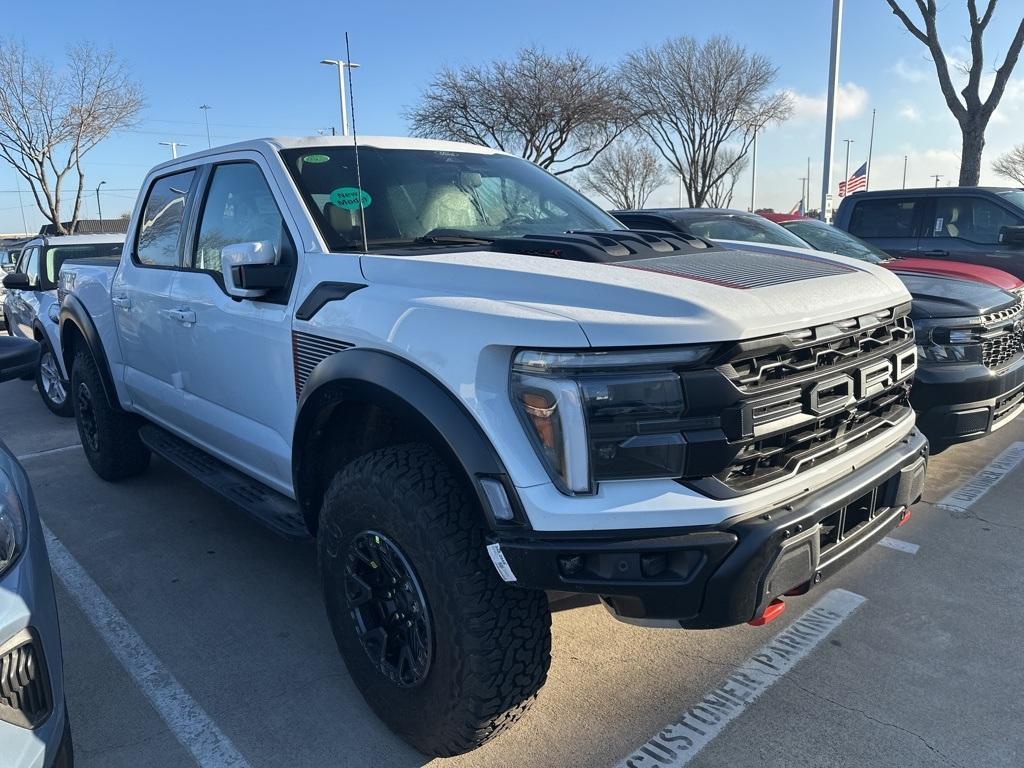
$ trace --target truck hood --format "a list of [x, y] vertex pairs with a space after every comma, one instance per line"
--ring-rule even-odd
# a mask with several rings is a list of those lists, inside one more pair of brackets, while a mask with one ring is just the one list
[[991, 284], [930, 274], [918, 274], [907, 272], [899, 275], [913, 298], [912, 317], [916, 319], [977, 317], [1013, 305], [1018, 300], [1015, 296]]
[[910, 301], [909, 295], [895, 274], [872, 265], [801, 249], [798, 254], [718, 250], [614, 263], [596, 263], [481, 250], [400, 255], [362, 254], [362, 272], [371, 283], [401, 286], [424, 297], [463, 296], [508, 302], [568, 318], [579, 324], [593, 346], [606, 347], [714, 342], [756, 337], [855, 316]]
[[962, 262], [912, 257], [895, 259], [884, 264], [886, 268], [898, 273], [914, 272], [941, 275], [987, 283], [1006, 291], [1014, 291], [1024, 286], [1024, 281], [1009, 273], [997, 268]]

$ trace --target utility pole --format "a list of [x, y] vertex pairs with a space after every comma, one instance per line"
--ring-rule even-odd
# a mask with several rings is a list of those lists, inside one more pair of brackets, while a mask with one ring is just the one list
[[21, 214], [23, 225], [23, 234], [30, 234], [28, 231], [25, 213], [25, 209], [20, 187], [20, 179], [16, 174], [15, 180]]
[[95, 190], [96, 202], [97, 206], [98, 216], [100, 222], [101, 230], [103, 227], [103, 218], [100, 197], [100, 187], [106, 183], [106, 181], [100, 181]]
[[870, 188], [871, 167], [873, 148], [873, 142], [875, 127], [876, 110], [873, 108], [869, 144], [869, 149], [866, 169], [865, 184], [865, 192]]
[[851, 139], [845, 139], [843, 140], [846, 144], [846, 151], [845, 170], [844, 181], [848, 182], [849, 178], [849, 167], [850, 145], [855, 142]]
[[935, 180], [935, 185], [934, 185], [937, 189], [939, 182], [939, 181], [943, 176], [939, 174], [936, 174], [929, 177], [936, 179]]
[[338, 72], [340, 103], [341, 125], [342, 136], [348, 136], [349, 132], [345, 82], [345, 68], [354, 69], [359, 68], [359, 64], [342, 60], [324, 59], [319, 62], [322, 64], [336, 66]]
[[908, 157], [906, 154], [904, 158], [903, 177], [902, 188], [906, 190], [906, 181], [907, 173]]
[[810, 205], [811, 183], [811, 159], [809, 156], [807, 159], [807, 190], [805, 198], [805, 213], [809, 209]]
[[758, 130], [756, 126], [755, 126], [753, 134], [752, 147], [752, 161], [751, 166], [752, 170], [751, 187], [751, 196], [750, 211], [752, 214], [755, 210], [756, 184], [757, 152], [757, 136]]
[[827, 204], [831, 192], [832, 170], [832, 158], [836, 119], [835, 103], [838, 87], [843, 8], [843, 0], [833, 0], [833, 6], [831, 36], [831, 46], [828, 89], [821, 202], [821, 220], [827, 220], [828, 213]]
[[212, 146], [209, 121], [208, 116], [208, 111], [211, 107], [206, 104], [202, 104], [199, 108], [203, 111], [205, 119], [206, 132], [206, 136], [208, 141], [208, 148], [211, 148]]
[[172, 159], [177, 159], [178, 155], [177, 153], [178, 147], [184, 147], [189, 145], [182, 143], [174, 141], [162, 141], [157, 143], [161, 145], [168, 146], [171, 148]]

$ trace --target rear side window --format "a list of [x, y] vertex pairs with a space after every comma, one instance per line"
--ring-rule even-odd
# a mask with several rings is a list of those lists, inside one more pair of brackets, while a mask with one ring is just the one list
[[1001, 229], [1006, 226], [1017, 226], [1022, 223], [1022, 219], [990, 200], [978, 197], [943, 197], [937, 199], [935, 205], [935, 217], [931, 229], [931, 237], [952, 237], [983, 244], [998, 244]]
[[50, 290], [55, 288], [61, 267], [66, 260], [73, 259], [108, 257], [119, 257], [123, 247], [123, 243], [96, 243], [90, 244], [75, 245], [52, 247], [46, 249], [43, 274], [43, 290]]
[[849, 232], [855, 235], [868, 238], [906, 238], [915, 237], [915, 214], [919, 201], [912, 199], [891, 198], [885, 199], [866, 200], [856, 203], [850, 221]]
[[153, 183], [148, 194], [138, 232], [134, 260], [141, 265], [164, 267], [176, 267], [180, 265], [180, 252], [179, 243], [187, 197], [196, 172], [190, 170], [159, 179]]

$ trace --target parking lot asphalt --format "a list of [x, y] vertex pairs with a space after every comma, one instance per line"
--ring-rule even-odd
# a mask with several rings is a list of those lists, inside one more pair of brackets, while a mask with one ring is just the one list
[[[101, 617], [99, 630], [81, 609], [81, 585], [56, 580], [61, 620], [67, 693], [78, 767], [196, 766], [181, 739], [181, 725], [160, 716], [160, 696], [177, 690], [209, 719], [242, 766], [517, 766], [736, 766], [1019, 766], [1024, 764], [1024, 659], [1020, 639], [1024, 631], [1024, 466], [1008, 460], [1024, 451], [1024, 417], [981, 442], [959, 445], [932, 459], [924, 501], [893, 535], [896, 548], [878, 545], [810, 594], [788, 600], [785, 615], [767, 626], [696, 632], [640, 629], [613, 621], [599, 605], [565, 608], [553, 616], [553, 659], [549, 680], [533, 709], [519, 725], [474, 753], [450, 760], [426, 759], [395, 738], [366, 708], [335, 649], [321, 603], [312, 544], [284, 542], [158, 458], [144, 476], [116, 485], [99, 480], [85, 463], [73, 419], [59, 419], [46, 411], [29, 381], [4, 386], [0, 403], [0, 436], [21, 459], [32, 481], [41, 517], [64, 549], [121, 619]], [[128, 631], [160, 666], [139, 683], [138, 668], [110, 649], [110, 633]], [[734, 694], [728, 708], [700, 707], [704, 696], [731, 680]], [[741, 695], [749, 664], [765, 670], [756, 698]], [[846, 606], [840, 618], [814, 624], [813, 605]], [[951, 501], [948, 496], [976, 476], [982, 481]]]

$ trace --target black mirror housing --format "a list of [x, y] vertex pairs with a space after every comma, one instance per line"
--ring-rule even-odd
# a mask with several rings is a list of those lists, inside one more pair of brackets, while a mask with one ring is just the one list
[[12, 272], [4, 276], [3, 281], [3, 286], [9, 290], [30, 290], [32, 287], [27, 274], [18, 272]]
[[0, 337], [0, 382], [34, 377], [38, 365], [40, 354], [40, 344], [34, 340], [24, 338], [7, 336], [9, 337]]
[[1000, 231], [999, 240], [1001, 244], [1005, 245], [1020, 246], [1024, 246], [1024, 226], [1003, 226]]

